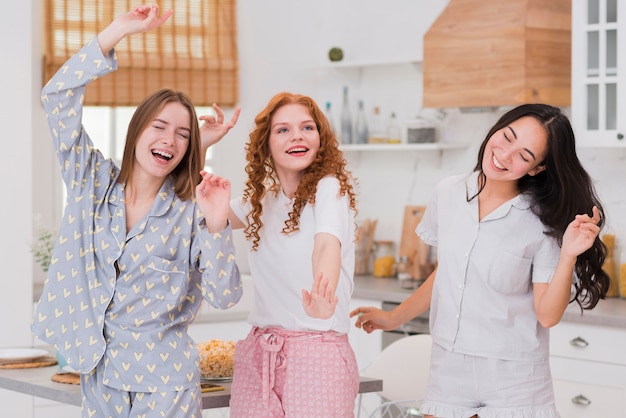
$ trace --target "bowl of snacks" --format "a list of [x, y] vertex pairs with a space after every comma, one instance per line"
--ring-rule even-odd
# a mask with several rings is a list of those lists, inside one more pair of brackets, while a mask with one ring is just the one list
[[200, 370], [202, 380], [221, 381], [228, 381], [232, 380], [234, 368], [234, 360], [235, 342], [215, 339], [198, 343], [197, 346], [200, 358]]

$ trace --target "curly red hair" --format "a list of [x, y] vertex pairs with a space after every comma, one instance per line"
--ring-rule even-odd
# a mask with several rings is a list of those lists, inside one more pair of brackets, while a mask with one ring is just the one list
[[246, 145], [246, 165], [245, 170], [248, 176], [243, 194], [243, 202], [250, 202], [252, 208], [246, 219], [247, 225], [244, 231], [246, 238], [252, 241], [252, 249], [257, 250], [260, 240], [259, 232], [263, 226], [261, 218], [263, 212], [262, 201], [268, 191], [276, 193], [280, 192], [280, 183], [272, 161], [269, 142], [272, 119], [278, 109], [286, 105], [297, 104], [305, 106], [316, 124], [320, 138], [320, 147], [312, 164], [306, 168], [295, 194], [293, 206], [282, 232], [286, 234], [299, 230], [299, 221], [302, 210], [307, 203], [314, 204], [318, 182], [325, 176], [335, 176], [340, 184], [340, 196], [348, 196], [351, 209], [357, 214], [356, 204], [355, 181], [350, 172], [346, 170], [346, 162], [337, 140], [326, 117], [314, 100], [307, 96], [286, 92], [282, 92], [275, 95], [255, 118], [255, 127], [249, 135], [249, 141]]

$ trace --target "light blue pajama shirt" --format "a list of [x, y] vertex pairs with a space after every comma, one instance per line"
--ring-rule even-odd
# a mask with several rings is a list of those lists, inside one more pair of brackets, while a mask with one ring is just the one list
[[45, 285], [33, 319], [32, 330], [41, 340], [54, 345], [72, 368], [86, 374], [104, 360], [104, 384], [124, 391], [141, 392], [177, 391], [197, 387], [199, 380], [199, 357], [194, 342], [186, 331], [196, 315], [203, 298], [214, 307], [224, 309], [237, 304], [243, 292], [230, 226], [220, 233], [208, 233], [202, 212], [193, 200], [180, 200], [173, 190], [174, 182], [170, 177], [165, 181], [149, 213], [126, 234], [124, 185], [117, 183], [119, 168], [95, 149], [81, 122], [85, 87], [91, 81], [117, 69], [117, 62], [113, 52], [104, 57], [95, 38], [63, 65], [43, 89], [42, 98], [68, 195], [62, 224]]

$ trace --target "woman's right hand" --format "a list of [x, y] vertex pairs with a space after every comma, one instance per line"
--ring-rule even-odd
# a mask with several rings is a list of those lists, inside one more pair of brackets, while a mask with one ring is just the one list
[[368, 334], [378, 329], [385, 330], [390, 330], [396, 328], [391, 316], [391, 312], [382, 310], [374, 307], [359, 307], [350, 312], [350, 317], [358, 316], [355, 325], [358, 328], [362, 328]]
[[158, 27], [166, 21], [173, 14], [173, 10], [167, 10], [159, 17], [159, 7], [156, 3], [151, 5], [142, 5], [134, 7], [131, 11], [119, 16], [112, 21], [103, 31], [98, 34], [98, 42], [103, 53], [106, 54], [113, 49], [118, 42], [126, 36], [137, 33], [149, 31]]

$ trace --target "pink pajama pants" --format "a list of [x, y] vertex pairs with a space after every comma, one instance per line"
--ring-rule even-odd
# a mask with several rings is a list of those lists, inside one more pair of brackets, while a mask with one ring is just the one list
[[261, 329], [254, 326], [247, 337], [237, 343], [235, 350], [235, 364], [230, 403], [230, 417], [235, 418], [262, 417], [267, 418], [283, 417], [288, 418], [333, 418], [354, 417], [355, 400], [358, 393], [359, 381], [358, 366], [347, 335], [333, 332], [299, 332], [276, 328]]

